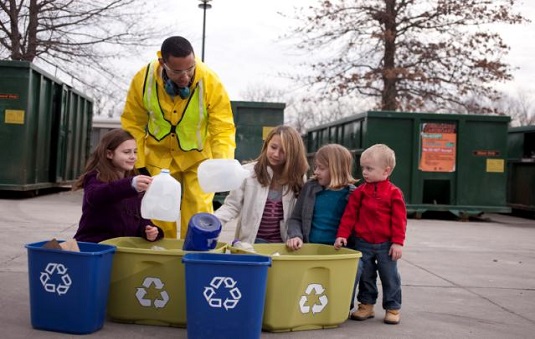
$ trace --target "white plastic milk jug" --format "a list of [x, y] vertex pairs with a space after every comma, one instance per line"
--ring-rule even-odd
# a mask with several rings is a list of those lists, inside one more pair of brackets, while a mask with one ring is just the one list
[[237, 188], [240, 186], [244, 179], [250, 176], [250, 172], [242, 167], [238, 160], [234, 159], [207, 159], [200, 164], [198, 168], [198, 178], [201, 188], [205, 193], [220, 192], [226, 192]]
[[179, 182], [171, 176], [168, 169], [161, 169], [161, 171], [158, 175], [154, 176], [152, 182], [142, 198], [141, 209], [141, 214], [144, 219], [154, 219], [164, 221], [176, 222], [178, 219], [180, 214], [181, 192], [181, 186]]

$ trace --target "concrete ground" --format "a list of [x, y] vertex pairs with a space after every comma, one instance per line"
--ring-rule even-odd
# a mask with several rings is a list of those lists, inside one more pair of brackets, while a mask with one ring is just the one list
[[[488, 213], [489, 221], [472, 221], [464, 222], [447, 220], [409, 219], [406, 245], [399, 266], [402, 277], [403, 299], [402, 320], [399, 325], [386, 325], [382, 323], [383, 311], [376, 305], [376, 318], [361, 322], [347, 320], [337, 328], [283, 333], [262, 333], [262, 338], [366, 338], [533, 338], [535, 330], [535, 220]], [[27, 251], [23, 245], [52, 238], [69, 239], [74, 235], [81, 212], [81, 193], [65, 191], [28, 198], [0, 197], [0, 297], [2, 338], [66, 338], [78, 336], [32, 329], [30, 319]], [[93, 338], [186, 338], [187, 330], [181, 328], [125, 324], [106, 321], [102, 329], [86, 336]], [[224, 229], [220, 240], [229, 241], [233, 238], [233, 229]]]

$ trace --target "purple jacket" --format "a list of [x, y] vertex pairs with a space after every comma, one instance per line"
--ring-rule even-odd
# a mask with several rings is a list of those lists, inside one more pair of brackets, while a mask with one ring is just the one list
[[[79, 223], [79, 227], [74, 237], [77, 241], [92, 242], [97, 243], [112, 238], [126, 236], [134, 236], [146, 238], [145, 231], [145, 225], [155, 225], [149, 220], [143, 219], [140, 212], [142, 195], [135, 190], [131, 185], [133, 177], [130, 177], [107, 183], [98, 180], [96, 170], [87, 174], [84, 181], [84, 193], [82, 209], [82, 215]], [[163, 232], [160, 228], [157, 239], [163, 238]]]

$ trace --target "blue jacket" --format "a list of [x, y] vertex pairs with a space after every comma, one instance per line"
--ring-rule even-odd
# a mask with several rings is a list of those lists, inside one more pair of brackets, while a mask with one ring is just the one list
[[[311, 228], [315, 202], [316, 194], [324, 189], [315, 178], [306, 182], [300, 193], [290, 218], [287, 224], [288, 239], [298, 237], [302, 239], [304, 243], [309, 243], [309, 236]], [[350, 194], [355, 188], [355, 185], [349, 184], [349, 190]]]

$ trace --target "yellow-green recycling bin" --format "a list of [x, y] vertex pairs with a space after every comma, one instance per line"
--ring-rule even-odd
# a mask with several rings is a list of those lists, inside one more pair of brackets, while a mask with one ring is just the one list
[[[336, 327], [347, 320], [348, 316], [357, 268], [361, 256], [360, 252], [345, 248], [336, 251], [333, 246], [318, 244], [304, 244], [302, 248], [296, 251], [289, 250], [285, 244], [254, 244], [253, 248], [256, 254], [271, 256], [272, 264], [268, 272], [265, 305], [262, 326], [263, 331], [276, 332], [282, 332], [330, 328]], [[231, 247], [231, 254], [250, 253], [242, 249]]]
[[[117, 322], [147, 325], [186, 327], [186, 308], [185, 271], [182, 257], [186, 254], [194, 251], [182, 251], [184, 240], [177, 239], [164, 239], [154, 242], [150, 242], [138, 237], [120, 237], [107, 240], [100, 243], [116, 246], [116, 252], [113, 260], [107, 309], [107, 313], [111, 321]], [[218, 242], [215, 248], [207, 252], [224, 253], [227, 247], [226, 243]]]

